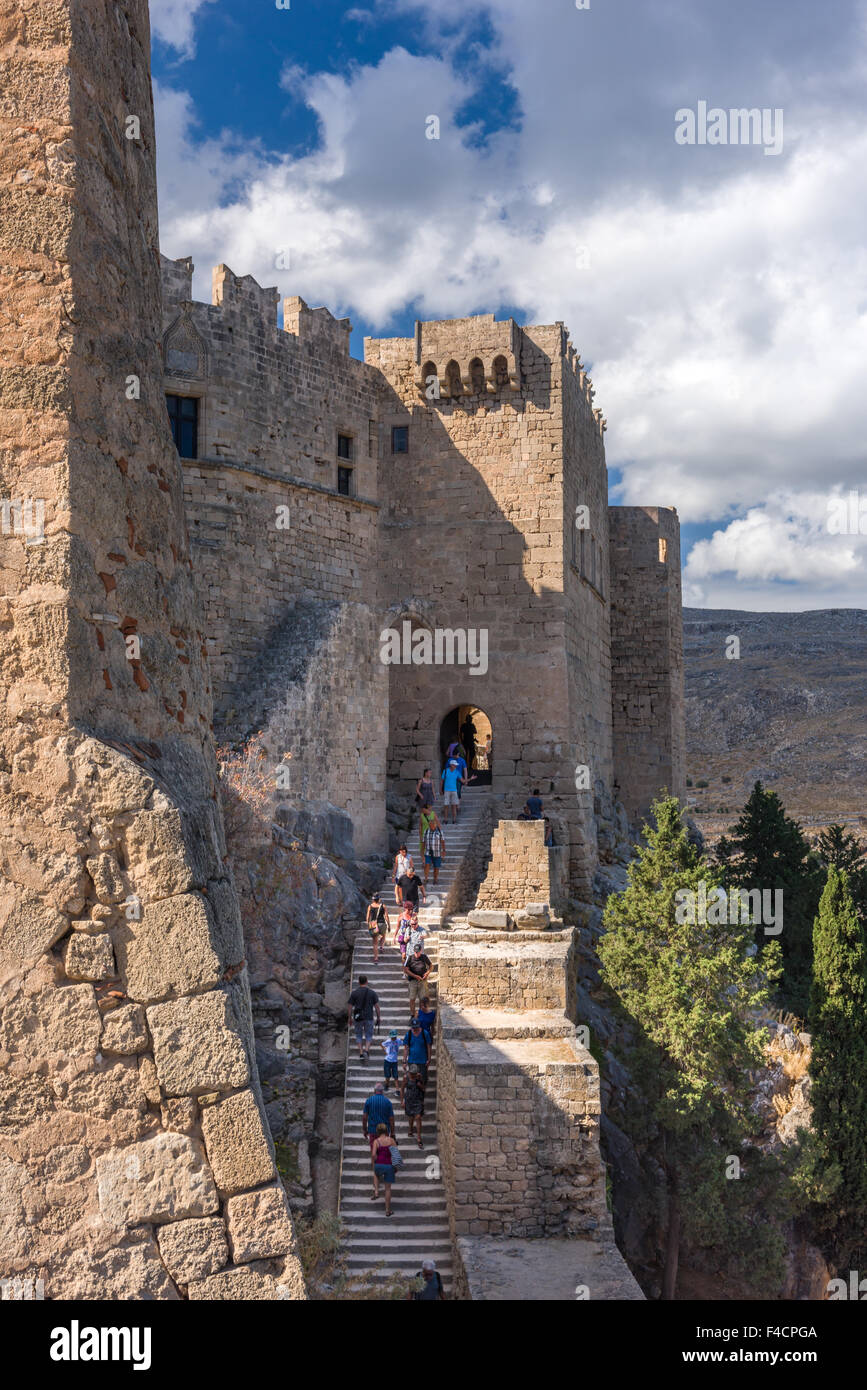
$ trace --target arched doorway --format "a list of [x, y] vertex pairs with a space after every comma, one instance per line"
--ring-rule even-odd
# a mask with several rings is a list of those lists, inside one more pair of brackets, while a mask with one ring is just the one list
[[441, 766], [445, 765], [447, 749], [455, 741], [464, 747], [470, 777], [474, 786], [491, 785], [491, 756], [488, 750], [488, 739], [493, 747], [493, 731], [491, 721], [482, 709], [470, 704], [464, 704], [454, 708], [446, 715], [441, 724], [439, 744], [440, 748]]

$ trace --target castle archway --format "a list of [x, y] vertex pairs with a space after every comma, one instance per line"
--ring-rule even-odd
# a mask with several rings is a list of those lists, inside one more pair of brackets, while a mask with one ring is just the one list
[[463, 746], [468, 766], [468, 772], [475, 786], [490, 785], [493, 738], [493, 725], [487, 714], [477, 706], [470, 704], [462, 704], [452, 708], [443, 719], [440, 726], [439, 747], [441, 759], [441, 766], [445, 766], [446, 755], [450, 745], [456, 742]]

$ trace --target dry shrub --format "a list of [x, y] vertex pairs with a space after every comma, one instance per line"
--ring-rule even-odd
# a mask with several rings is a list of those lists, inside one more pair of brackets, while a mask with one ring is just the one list
[[343, 1225], [339, 1217], [327, 1211], [315, 1217], [294, 1217], [300, 1257], [306, 1280], [309, 1298], [316, 1301], [393, 1301], [406, 1300], [410, 1291], [418, 1287], [416, 1278], [395, 1274], [380, 1282], [369, 1275], [351, 1275], [347, 1272]]
[[275, 782], [273, 769], [264, 746], [263, 734], [253, 735], [239, 750], [225, 744], [217, 748], [218, 769], [227, 839], [230, 850], [247, 845], [252, 840], [270, 839], [270, 828], [275, 802]]

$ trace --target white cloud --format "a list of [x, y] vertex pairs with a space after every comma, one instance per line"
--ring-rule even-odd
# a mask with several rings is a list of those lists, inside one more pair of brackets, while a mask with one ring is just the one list
[[[867, 487], [864, 441], [867, 437], [867, 253], [862, 236], [867, 195], [867, 128], [852, 112], [843, 118], [833, 99], [867, 64], [867, 27], [849, 38], [850, 52], [828, 78], [819, 60], [807, 93], [786, 113], [787, 153], [770, 161], [757, 150], [684, 149], [673, 145], [673, 111], [704, 92], [686, 74], [687, 97], [670, 69], [659, 75], [642, 50], [662, 20], [655, 6], [641, 10], [642, 31], [623, 39], [635, 59], [629, 81], [612, 82], [620, 50], [609, 33], [610, 65], [583, 52], [591, 12], [563, 11], [543, 25], [526, 0], [501, 0], [495, 11], [496, 41], [487, 61], [509, 60], [509, 78], [519, 94], [520, 123], [477, 142], [454, 118], [475, 91], [473, 72], [450, 61], [461, 35], [447, 32], [436, 58], [393, 49], [378, 63], [335, 74], [286, 67], [282, 84], [315, 112], [321, 137], [314, 153], [297, 157], [216, 132], [204, 145], [194, 142], [193, 109], [182, 92], [158, 92], [162, 249], [172, 256], [192, 254], [198, 265], [197, 294], [217, 261], [340, 313], [359, 314], [382, 330], [412, 302], [423, 316], [459, 316], [513, 303], [530, 323], [564, 319], [591, 371], [608, 424], [607, 453], [624, 478], [618, 501], [676, 505], [683, 521], [723, 522], [713, 539], [693, 547], [686, 583], [717, 607], [740, 585], [772, 606], [777, 584], [790, 584], [794, 607], [867, 602], [862, 552], [814, 534], [804, 500], [820, 486]], [[432, 25], [461, 22], [467, 7], [446, 0], [423, 11]], [[725, 62], [703, 77], [712, 99], [725, 103]], [[588, 104], [601, 102], [602, 141], [587, 131]], [[425, 140], [425, 120], [440, 116], [441, 140]], [[767, 78], [768, 106], [784, 100]], [[579, 58], [590, 94], [574, 80]], [[743, 64], [756, 62], [753, 45], [744, 47]], [[274, 267], [288, 249], [290, 270]]]
[[[861, 534], [858, 502], [848, 505], [848, 496], [835, 489], [825, 492], [776, 493], [761, 507], [750, 508], [744, 517], [738, 518], [692, 547], [683, 574], [684, 602], [688, 605], [772, 610], [796, 610], [804, 607], [829, 608], [862, 603], [867, 595], [867, 493], [863, 495]], [[845, 529], [854, 515], [854, 535]], [[843, 528], [841, 532], [839, 504], [842, 498]]]
[[178, 51], [179, 56], [185, 59], [191, 58], [195, 52], [194, 33], [196, 16], [203, 6], [215, 0], [150, 0], [150, 14], [152, 34]]

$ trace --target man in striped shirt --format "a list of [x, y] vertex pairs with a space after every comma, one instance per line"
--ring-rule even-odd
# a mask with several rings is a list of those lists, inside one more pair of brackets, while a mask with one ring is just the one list
[[432, 865], [434, 874], [433, 881], [435, 886], [436, 884], [445, 849], [444, 839], [438, 819], [435, 812], [428, 816], [428, 823], [424, 833], [424, 883], [427, 885], [429, 870]]

